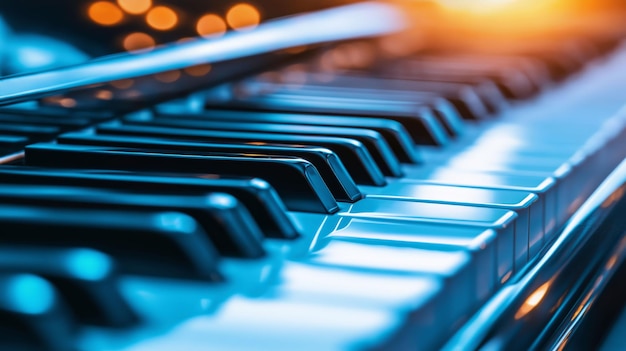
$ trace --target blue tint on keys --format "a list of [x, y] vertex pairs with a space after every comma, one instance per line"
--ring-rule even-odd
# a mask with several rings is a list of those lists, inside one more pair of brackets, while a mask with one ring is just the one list
[[[397, 182], [383, 188], [363, 187], [364, 191], [368, 193], [367, 198], [378, 198], [408, 201], [464, 205], [505, 209], [515, 211], [518, 215], [515, 225], [515, 262], [516, 270], [524, 266], [530, 257], [531, 259], [541, 248], [544, 230], [544, 215], [543, 202], [539, 201], [536, 194], [522, 191], [501, 189], [489, 189], [414, 183], [403, 183]], [[529, 257], [530, 251], [534, 255]]]

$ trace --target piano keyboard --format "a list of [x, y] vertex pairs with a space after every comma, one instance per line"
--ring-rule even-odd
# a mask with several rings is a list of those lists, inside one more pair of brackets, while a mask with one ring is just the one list
[[[151, 350], [427, 350], [441, 348], [497, 294], [521, 280], [560, 237], [569, 220], [626, 156], [626, 114], [620, 110], [625, 103], [626, 51], [616, 40], [581, 41], [579, 58], [554, 50], [531, 56], [434, 53], [391, 59], [384, 65], [364, 68], [357, 64], [329, 73], [321, 65], [327, 57], [340, 54], [331, 48], [284, 66], [132, 112], [72, 109], [76, 95], [46, 97], [36, 108], [8, 106], [0, 109], [0, 228], [0, 345], [2, 350]], [[0, 96], [13, 103], [14, 91], [0, 79]], [[622, 203], [623, 185], [612, 197], [614, 203]], [[101, 101], [111, 98], [99, 87]], [[353, 44], [368, 49], [368, 41]]]

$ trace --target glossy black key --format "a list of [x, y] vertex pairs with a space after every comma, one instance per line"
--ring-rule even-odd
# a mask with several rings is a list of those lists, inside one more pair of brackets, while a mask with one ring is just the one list
[[56, 127], [63, 131], [75, 130], [86, 127], [94, 122], [86, 118], [64, 118], [45, 116], [27, 116], [16, 114], [8, 114], [0, 112], [0, 123], [13, 124], [22, 124], [46, 126], [51, 126]]
[[264, 154], [278, 156], [290, 156], [299, 157], [310, 162], [316, 167], [335, 198], [339, 201], [354, 202], [362, 198], [363, 196], [336, 154], [325, 148], [296, 145], [255, 145], [206, 143], [183, 141], [165, 141], [161, 139], [153, 138], [95, 135], [80, 133], [66, 134], [58, 138], [57, 142], [63, 144], [109, 146], [123, 146], [135, 148], [175, 151], [174, 150], [216, 153]]
[[532, 77], [528, 75], [523, 66], [507, 63], [506, 61], [494, 62], [489, 60], [489, 56], [459, 59], [454, 56], [440, 55], [435, 55], [431, 56], [420, 56], [407, 60], [405, 60], [396, 67], [388, 68], [399, 73], [404, 71], [409, 75], [414, 75], [423, 74], [427, 75], [431, 72], [435, 72], [439, 74], [451, 74], [474, 75], [494, 81], [506, 98], [511, 100], [522, 99], [530, 97], [537, 93], [537, 84], [532, 81]]
[[213, 109], [195, 114], [182, 114], [174, 112], [160, 113], [154, 118], [159, 119], [166, 118], [198, 120], [241, 121], [264, 123], [272, 123], [306, 125], [313, 125], [335, 127], [340, 127], [361, 128], [375, 130], [383, 136], [398, 158], [401, 162], [414, 164], [422, 161], [420, 155], [416, 152], [409, 134], [402, 124], [395, 121], [378, 118], [367, 118], [344, 116], [335, 116], [321, 115], [313, 116], [305, 114], [274, 113], [249, 111], [232, 109]]
[[199, 225], [192, 217], [176, 212], [156, 212], [82, 209], [78, 208], [69, 209], [65, 208], [61, 209], [34, 206], [12, 205], [0, 205], [0, 246], [22, 246], [59, 248], [68, 247], [86, 247], [101, 251], [112, 256], [119, 266], [121, 272], [144, 275], [179, 278], [210, 280], [221, 280], [218, 270], [218, 254]]
[[6, 154], [21, 151], [24, 147], [30, 143], [30, 141], [27, 137], [21, 136], [4, 135], [0, 135], [0, 154]]
[[173, 118], [169, 119], [163, 118], [147, 121], [140, 121], [134, 120], [124, 121], [125, 124], [138, 125], [145, 125], [180, 128], [185, 129], [194, 129], [229, 132], [256, 132], [297, 135], [343, 137], [357, 140], [364, 144], [376, 162], [383, 173], [388, 176], [398, 177], [402, 175], [402, 172], [399, 161], [393, 153], [391, 149], [382, 136], [376, 131], [365, 129], [338, 127], [329, 127], [319, 126], [286, 124], [225, 122], [208, 120], [190, 120]]
[[113, 260], [108, 256], [100, 252], [89, 249], [59, 249], [20, 247], [1, 247], [0, 252], [0, 274], [13, 273], [26, 273], [38, 275], [51, 282], [70, 307], [72, 312], [81, 323], [117, 327], [128, 326], [138, 322], [138, 318], [119, 291], [118, 280]]
[[319, 114], [385, 118], [402, 123], [413, 139], [415, 143], [427, 145], [443, 145], [449, 142], [448, 134], [437, 118], [432, 107], [420, 103], [393, 102], [377, 99], [338, 98], [330, 96], [320, 97], [306, 96], [264, 95], [266, 96], [252, 97], [244, 100], [224, 101], [216, 101], [209, 99], [205, 102], [207, 108], [242, 108], [259, 111], [304, 113], [315, 115]]
[[293, 239], [299, 236], [298, 231], [288, 216], [286, 208], [271, 185], [264, 181], [256, 178], [237, 178], [214, 175], [206, 175], [199, 177], [186, 177], [169, 174], [163, 175], [132, 172], [100, 171], [75, 169], [69, 170], [6, 165], [0, 168], [0, 183], [8, 184], [81, 186], [111, 189], [118, 191], [160, 194], [204, 194], [212, 192], [223, 192], [233, 195], [244, 204], [262, 230], [265, 236], [284, 239]]
[[330, 149], [338, 155], [354, 180], [359, 184], [381, 186], [387, 184], [384, 176], [368, 151], [362, 143], [354, 139], [331, 137], [317, 137], [301, 135], [232, 132], [226, 133], [218, 131], [180, 129], [160, 127], [107, 124], [97, 127], [98, 134], [108, 135], [145, 136], [167, 139], [199, 141], [204, 142], [217, 142], [238, 143], [256, 145], [263, 145], [269, 143], [291, 145], [295, 144], [319, 146]]
[[9, 124], [0, 122], [0, 134], [12, 135], [19, 136], [23, 136], [27, 137], [33, 141], [40, 141], [53, 139], [57, 135], [62, 132], [58, 127], [50, 126], [42, 126], [30, 125], [25, 123], [21, 124]]
[[[375, 71], [367, 74], [382, 78], [408, 80], [426, 82], [435, 82], [454, 83], [472, 87], [475, 94], [482, 102], [487, 109], [489, 114], [496, 114], [500, 112], [509, 105], [503, 93], [492, 79], [471, 73], [438, 71], [424, 71], [413, 74], [401, 71], [391, 70], [386, 65], [382, 65]], [[362, 72], [357, 71], [353, 74], [362, 74]]]
[[198, 175], [207, 174], [221, 174], [261, 178], [267, 180], [277, 191], [289, 209], [296, 211], [331, 213], [338, 211], [338, 205], [315, 167], [308, 161], [293, 157], [277, 157], [265, 155], [211, 156], [200, 155], [187, 152], [166, 153], [145, 149], [49, 144], [37, 144], [26, 147], [25, 161], [27, 165], [36, 166], [122, 170], [161, 172], [189, 173]]
[[473, 120], [479, 120], [488, 118], [489, 114], [483, 101], [471, 85], [449, 82], [432, 81], [401, 78], [402, 79], [391, 79], [361, 75], [334, 75], [332, 81], [323, 85], [319, 83], [311, 83], [299, 88], [288, 89], [289, 94], [325, 94], [325, 96], [346, 96], [361, 97], [366, 98], [368, 94], [371, 99], [385, 99], [410, 101], [415, 103], [432, 104], [433, 98], [443, 98], [450, 102], [459, 112], [464, 119]]
[[0, 350], [39, 351], [63, 351], [72, 350], [76, 327], [75, 323], [69, 311], [57, 291], [49, 282], [38, 276], [32, 274], [16, 273], [0, 273]]
[[0, 185], [0, 203], [7, 204], [42, 206], [56, 208], [86, 208], [110, 210], [177, 211], [193, 217], [200, 224], [210, 240], [222, 255], [248, 258], [257, 258], [265, 255], [261, 240], [262, 235], [261, 231], [248, 212], [235, 198], [227, 194], [215, 193], [203, 195], [181, 194], [154, 194], [121, 192], [94, 188], [26, 185], [18, 187], [8, 185]]
[[69, 108], [62, 108], [57, 104], [53, 106], [47, 106], [44, 102], [35, 108], [22, 108], [7, 106], [0, 107], [0, 114], [7, 114], [19, 116], [23, 116], [25, 118], [36, 117], [34, 118], [45, 117], [63, 119], [76, 119], [80, 120], [85, 119], [95, 122], [107, 120], [116, 117], [115, 113], [105, 110], [98, 111], [94, 110], [88, 111]]

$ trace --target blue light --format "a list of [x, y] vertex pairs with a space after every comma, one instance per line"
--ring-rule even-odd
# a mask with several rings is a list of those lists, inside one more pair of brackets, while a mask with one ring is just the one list
[[54, 288], [46, 281], [38, 276], [27, 274], [21, 274], [10, 278], [10, 281], [6, 284], [6, 288], [4, 296], [7, 297], [8, 307], [21, 312], [35, 315], [44, 313], [52, 308], [56, 299]]
[[88, 249], [74, 249], [65, 256], [65, 262], [67, 269], [80, 278], [88, 280], [99, 280], [105, 278], [111, 271], [113, 266], [109, 257], [100, 252]]

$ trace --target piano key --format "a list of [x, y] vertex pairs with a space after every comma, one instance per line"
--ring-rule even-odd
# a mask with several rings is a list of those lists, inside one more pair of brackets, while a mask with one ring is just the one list
[[20, 124], [9, 124], [0, 122], [0, 134], [4, 134], [18, 136], [23, 136], [27, 137], [31, 140], [36, 141], [40, 141], [53, 139], [55, 136], [61, 133], [61, 131], [58, 127], [48, 126], [40, 126], [32, 125], [24, 123]]
[[[443, 98], [434, 91], [418, 91], [418, 87], [404, 90], [396, 89], [379, 89], [376, 81], [365, 81], [357, 86], [332, 86], [327, 82], [323, 85], [312, 84], [302, 85], [276, 84], [266, 88], [267, 83], [246, 82], [243, 89], [256, 89], [258, 84], [261, 90], [268, 89], [272, 91], [254, 99], [238, 97], [236, 101], [231, 101], [223, 107], [230, 107], [236, 109], [240, 103], [244, 109], [248, 103], [250, 110], [254, 110], [255, 101], [270, 98], [275, 100], [279, 98], [304, 97], [315, 97], [319, 98], [328, 97], [351, 99], [365, 99], [379, 101], [392, 101], [399, 105], [403, 103], [410, 105], [416, 104], [429, 106], [433, 111], [434, 116], [442, 125], [450, 137], [455, 137], [463, 132], [462, 116], [459, 109], [454, 103], [463, 105], [468, 104], [473, 105], [478, 104], [473, 96], [463, 96], [463, 87], [459, 87], [461, 98]], [[416, 118], [407, 110], [404, 114], [407, 121]], [[209, 100], [206, 105], [219, 106], [219, 103]], [[397, 112], [407, 108], [398, 107]], [[396, 119], [403, 118], [400, 114]], [[362, 116], [373, 118], [374, 116]], [[215, 106], [209, 109], [214, 110]]]
[[[413, 74], [409, 74], [388, 69], [386, 65], [381, 65], [376, 71], [368, 73], [376, 77], [390, 79], [408, 80], [422, 82], [433, 82], [454, 83], [472, 87], [473, 91], [480, 100], [490, 115], [494, 115], [504, 110], [509, 107], [509, 103], [502, 92], [493, 80], [483, 76], [457, 72], [443, 71], [438, 72], [434, 71], [425, 71]], [[474, 94], [466, 94], [464, 97], [465, 101], [474, 101]], [[363, 74], [363, 72], [353, 72], [348, 71], [347, 74]], [[461, 107], [467, 114], [472, 110], [467, 110], [462, 105]], [[402, 61], [391, 64], [402, 64]], [[473, 103], [468, 106], [473, 106]]]
[[265, 154], [276, 156], [292, 156], [301, 158], [310, 162], [316, 167], [335, 198], [339, 201], [352, 202], [359, 200], [362, 195], [336, 154], [327, 149], [316, 147], [310, 147], [299, 145], [257, 145], [225, 144], [172, 141], [164, 141], [160, 139], [117, 136], [95, 135], [79, 133], [61, 135], [57, 140], [58, 143], [76, 145], [113, 146], [123, 146], [135, 148], [175, 151], [189, 151], [213, 153]]
[[193, 120], [174, 118], [159, 118], [148, 121], [141, 121], [127, 120], [123, 122], [126, 124], [143, 126], [142, 125], [199, 130], [221, 131], [225, 133], [230, 132], [255, 132], [266, 133], [287, 134], [295, 136], [300, 135], [304, 135], [316, 137], [320, 136], [341, 137], [353, 139], [360, 141], [366, 147], [381, 170], [386, 176], [398, 177], [402, 175], [399, 161], [380, 133], [372, 130], [342, 127], [330, 127], [303, 125], [287, 124], [253, 123], [251, 122], [245, 123], [214, 121], [210, 120]]
[[[509, 174], [467, 171], [442, 167], [429, 170], [417, 171], [406, 178], [387, 186], [389, 192], [398, 193], [410, 192], [410, 183], [450, 185], [454, 186], [514, 190], [534, 193], [539, 196], [540, 207], [544, 210], [544, 228], [542, 244], [534, 246], [534, 248], [540, 248], [556, 229], [557, 222], [560, 216], [557, 211], [558, 197], [556, 179], [546, 176], [516, 175]], [[530, 257], [536, 254], [530, 246]]]
[[57, 249], [22, 247], [2, 247], [0, 251], [0, 272], [6, 273], [23, 273], [34, 274], [42, 277], [51, 283], [57, 290], [59, 294], [67, 303], [78, 320], [82, 323], [112, 327], [123, 327], [133, 325], [139, 320], [119, 291], [117, 276], [114, 270], [114, 263], [111, 258], [97, 251], [86, 249]]
[[[261, 300], [239, 297], [232, 297], [217, 315], [191, 317], [182, 324], [171, 329], [166, 334], [129, 347], [128, 351], [168, 350], [181, 348], [189, 351], [212, 350], [249, 350], [256, 349], [261, 345], [269, 349], [279, 351], [299, 350], [303, 351], [356, 349], [360, 347], [375, 346], [387, 339], [401, 324], [401, 320], [390, 311], [364, 306], [345, 306], [309, 300], [286, 298], [268, 298]], [[206, 344], [197, 340], [212, 340]], [[245, 329], [245, 337], [241, 336]]]
[[[429, 277], [443, 280], [443, 289], [441, 297], [447, 304], [448, 310], [440, 310], [444, 320], [449, 321], [451, 325], [457, 325], [478, 303], [477, 296], [470, 292], [475, 291], [472, 279], [472, 273], [469, 254], [462, 251], [427, 250], [410, 247], [401, 247], [382, 243], [368, 244], [329, 239], [318, 242], [310, 258], [303, 262], [325, 266], [351, 268], [356, 270], [396, 274], [413, 275], [423, 277]], [[462, 296], [451, 295], [459, 289], [468, 292]], [[467, 289], [468, 285], [473, 288]]]
[[3, 165], [0, 169], [0, 181], [5, 184], [44, 185], [81, 186], [134, 192], [164, 194], [204, 194], [214, 192], [224, 192], [234, 196], [245, 205], [261, 228], [265, 236], [274, 238], [293, 239], [299, 237], [298, 230], [286, 214], [286, 208], [272, 187], [265, 181], [258, 179], [225, 177], [214, 175], [207, 175], [203, 177], [189, 177], [129, 172], [101, 171], [76, 169], [72, 170]]
[[47, 106], [44, 104], [34, 107], [28, 106], [27, 108], [17, 107], [14, 105], [4, 106], [0, 107], [0, 114], [8, 114], [16, 116], [23, 116], [25, 120], [32, 117], [37, 118], [45, 117], [46, 118], [67, 120], [72, 119], [80, 120], [85, 119], [95, 122], [101, 122], [116, 117], [116, 114], [110, 111], [102, 110], [97, 111], [93, 110], [79, 110], [68, 108], [61, 108], [57, 106]]
[[518, 230], [526, 239], [528, 235], [528, 223], [523, 223], [518, 228], [517, 223], [518, 216], [515, 212], [504, 209], [482, 207], [463, 205], [455, 205], [440, 203], [425, 203], [376, 198], [367, 198], [339, 213], [340, 216], [354, 218], [374, 218], [391, 222], [441, 223], [496, 230], [498, 253], [505, 255], [497, 261], [501, 264], [497, 266], [498, 279], [502, 282], [508, 280], [514, 272], [516, 258], [525, 255], [528, 246], [516, 247], [515, 243]]
[[506, 98], [516, 100], [528, 98], [535, 94], [536, 90], [528, 76], [523, 72], [511, 67], [500, 67], [491, 65], [487, 62], [481, 62], [481, 58], [471, 61], [446, 61], [447, 56], [443, 60], [439, 57], [428, 57], [422, 56], [405, 60], [402, 64], [397, 67], [392, 67], [399, 72], [405, 72], [409, 76], [428, 71], [449, 74], [453, 72], [465, 75], [470, 74], [493, 80]]
[[87, 118], [79, 118], [75, 117], [69, 118], [64, 118], [45, 116], [12, 114], [4, 113], [0, 108], [0, 123], [13, 124], [25, 124], [58, 127], [63, 131], [67, 131], [87, 127], [94, 122]]
[[305, 114], [270, 113], [231, 109], [215, 109], [213, 108], [202, 113], [192, 114], [182, 114], [175, 110], [164, 112], [162, 110], [157, 114], [156, 118], [169, 118], [199, 120], [240, 121], [271, 123], [278, 124], [276, 123], [307, 125], [360, 128], [375, 130], [383, 136], [400, 161], [404, 163], [421, 163], [421, 156], [416, 152], [411, 139], [403, 125], [395, 121], [377, 118], [364, 118], [340, 116], [317, 115], [313, 116]]
[[376, 100], [387, 99], [397, 101], [413, 102], [431, 105], [439, 98], [451, 103], [464, 119], [473, 120], [479, 120], [489, 118], [484, 101], [477, 94], [472, 86], [458, 83], [409, 79], [404, 78], [398, 79], [392, 79], [359, 75], [348, 75], [334, 74], [330, 82], [316, 83], [314, 77], [311, 83], [276, 93], [270, 95], [289, 94], [325, 96], [333, 96], [349, 98], [370, 98]]
[[184, 214], [173, 212], [137, 212], [113, 210], [60, 209], [30, 206], [2, 205], [0, 209], [0, 225], [3, 229], [0, 235], [1, 245], [60, 247], [85, 247], [99, 250], [114, 257], [122, 272], [134, 274], [186, 279], [221, 280], [217, 268], [218, 256], [213, 246], [194, 219]]
[[529, 192], [500, 189], [487, 189], [441, 185], [425, 184], [418, 184], [404, 185], [395, 192], [385, 188], [381, 189], [371, 189], [367, 196], [369, 198], [375, 198], [422, 202], [428, 202], [444, 204], [454, 204], [505, 209], [515, 211], [518, 216], [515, 222], [515, 268], [520, 270], [531, 258], [530, 253], [536, 254], [541, 247], [545, 230], [544, 225], [544, 210], [537, 195]]
[[31, 142], [27, 137], [22, 136], [4, 135], [0, 134], [0, 154], [7, 154], [17, 152], [22, 150], [25, 146]]
[[54, 287], [47, 281], [36, 275], [15, 273], [0, 273], [0, 348], [7, 350], [34, 351], [62, 351], [71, 350], [76, 327], [73, 319]]
[[403, 124], [416, 143], [428, 145], [444, 145], [448, 143], [449, 139], [446, 131], [437, 118], [432, 108], [426, 105], [399, 101], [392, 101], [377, 99], [329, 97], [270, 95], [242, 101], [225, 102], [207, 100], [205, 104], [208, 109], [213, 107], [220, 108], [229, 107], [253, 109], [260, 111], [305, 113], [316, 115], [320, 114], [354, 116], [361, 117], [366, 116], [391, 119]]
[[76, 187], [46, 186], [34, 186], [24, 185], [17, 188], [13, 186], [0, 185], [0, 203], [6, 205], [10, 204], [40, 206], [56, 208], [87, 208], [105, 210], [120, 210], [127, 209], [135, 211], [178, 211], [194, 218], [206, 233], [221, 255], [248, 258], [258, 258], [265, 255], [261, 240], [262, 235], [261, 231], [248, 212], [235, 198], [227, 194], [219, 193], [205, 194], [201, 195], [132, 193], [98, 189]]
[[409, 223], [397, 221], [391, 222], [383, 219], [371, 218], [346, 217], [340, 220], [337, 229], [327, 234], [327, 238], [364, 244], [375, 243], [401, 247], [412, 247], [426, 250], [441, 251], [459, 251], [468, 253], [471, 257], [470, 266], [472, 273], [477, 300], [484, 301], [502, 284], [497, 268], [509, 265], [511, 253], [509, 249], [498, 243], [498, 239], [495, 231], [491, 229], [479, 228], [448, 224], [418, 223]]
[[405, 332], [393, 338], [393, 344], [398, 346], [409, 341], [405, 338], [417, 340], [424, 346], [434, 344], [434, 340], [441, 337], [445, 329], [450, 327], [451, 321], [446, 321], [442, 314], [434, 315], [435, 311], [441, 310], [446, 301], [438, 296], [442, 288], [442, 282], [435, 278], [416, 275], [408, 275], [362, 271], [342, 267], [309, 265], [296, 262], [289, 262], [283, 269], [281, 275], [282, 284], [273, 288], [271, 293], [282, 298], [319, 301], [323, 300], [346, 307], [351, 306], [355, 307], [380, 308], [394, 312], [402, 322]]
[[126, 126], [112, 125], [106, 125], [97, 127], [97, 134], [110, 135], [145, 136], [178, 140], [186, 140], [208, 142], [219, 142], [238, 143], [255, 145], [274, 144], [281, 144], [290, 145], [294, 144], [318, 146], [328, 148], [338, 155], [357, 184], [363, 184], [380, 186], [387, 183], [380, 169], [371, 156], [369, 152], [359, 140], [345, 138], [298, 135], [297, 136], [282, 134], [225, 132], [219, 132], [204, 130], [175, 129], [162, 127], [124, 125]]
[[208, 156], [189, 152], [181, 153], [168, 153], [145, 149], [93, 146], [82, 146], [55, 144], [38, 144], [27, 147], [25, 161], [27, 165], [70, 168], [85, 168], [158, 172], [170, 172], [199, 175], [215, 173], [239, 176], [258, 177], [267, 180], [278, 192], [289, 209], [322, 213], [335, 213], [338, 209], [336, 202], [320, 175], [311, 163], [300, 158], [260, 155]]

